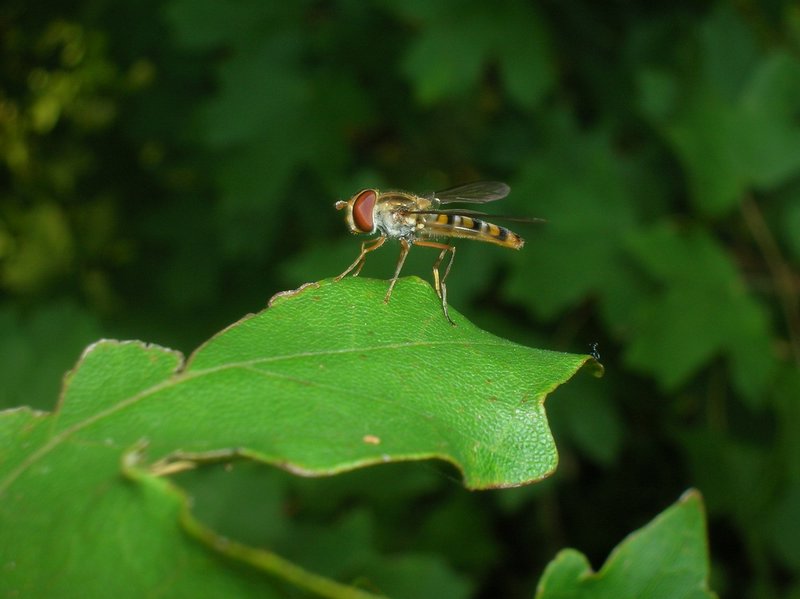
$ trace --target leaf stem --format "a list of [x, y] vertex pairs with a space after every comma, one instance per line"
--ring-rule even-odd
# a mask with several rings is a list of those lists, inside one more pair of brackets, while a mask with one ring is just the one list
[[[178, 516], [181, 525], [186, 532], [213, 551], [235, 561], [247, 564], [296, 586], [330, 599], [389, 599], [384, 596], [371, 593], [343, 584], [309, 571], [286, 559], [268, 550], [249, 546], [222, 536], [200, 522], [191, 512], [192, 503], [184, 490], [170, 479], [161, 477], [161, 473], [155, 475], [143, 462], [144, 453], [148, 445], [147, 440], [139, 440], [123, 454], [120, 466], [123, 474], [136, 483], [145, 484], [157, 481], [160, 489], [173, 497], [180, 505]], [[216, 461], [228, 457], [235, 460], [240, 450], [234, 449], [207, 453], [205, 457], [206, 461]]]
[[749, 195], [742, 200], [741, 209], [745, 221], [770, 271], [787, 326], [789, 341], [796, 363], [800, 366], [800, 293], [794, 281], [795, 276], [791, 267], [784, 258], [780, 249], [756, 202]]
[[216, 552], [236, 561], [244, 563], [271, 574], [292, 584], [321, 596], [333, 599], [386, 599], [385, 595], [377, 595], [335, 581], [309, 571], [286, 559], [268, 550], [249, 546], [223, 537], [206, 527], [193, 517], [185, 500], [180, 515], [181, 524], [188, 533]]

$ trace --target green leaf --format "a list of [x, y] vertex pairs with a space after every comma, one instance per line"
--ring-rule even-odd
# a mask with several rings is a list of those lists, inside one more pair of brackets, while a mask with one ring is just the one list
[[742, 106], [745, 119], [746, 146], [741, 149], [746, 151], [745, 158], [748, 162], [753, 184], [760, 189], [773, 189], [797, 174], [800, 169], [800, 126], [797, 122], [797, 107], [800, 102], [800, 61], [793, 55], [786, 53], [774, 53], [764, 59], [754, 74], [750, 85], [742, 99]]
[[608, 394], [607, 384], [604, 388], [592, 387], [586, 384], [592, 382], [587, 379], [576, 379], [573, 384], [559, 390], [548, 411], [553, 430], [559, 438], [563, 437], [594, 462], [604, 466], [611, 466], [616, 462], [621, 450], [624, 436], [623, 421], [617, 405], [609, 396], [616, 397], [613, 393]]
[[779, 220], [775, 228], [791, 255], [795, 263], [800, 263], [800, 236], [796, 234], [800, 229], [800, 185], [787, 190]]
[[238, 42], [249, 39], [260, 32], [265, 23], [274, 24], [286, 10], [280, 11], [277, 6], [251, 0], [233, 3], [216, 0], [172, 0], [164, 9], [165, 14], [172, 27], [174, 35], [180, 45], [186, 48], [201, 50], [208, 50]]
[[639, 307], [631, 341], [626, 352], [626, 359], [633, 367], [652, 373], [666, 389], [675, 389], [718, 354], [723, 354], [730, 360], [733, 383], [754, 406], [764, 400], [763, 393], [774, 372], [775, 364], [767, 313], [756, 299], [751, 297], [729, 258], [711, 237], [699, 229], [680, 233], [668, 224], [662, 224], [631, 237], [630, 252], [657, 284], [657, 289]]
[[482, 35], [484, 31], [482, 15], [461, 15], [459, 19], [448, 23], [447, 27], [437, 27], [435, 23], [427, 27], [410, 49], [404, 61], [403, 69], [408, 79], [412, 81], [417, 99], [423, 105], [428, 105], [439, 101], [446, 97], [463, 94], [476, 84], [485, 60], [486, 44]]
[[530, 203], [518, 211], [547, 219], [546, 223], [527, 236], [525, 249], [513, 256], [514, 266], [508, 285], [509, 296], [531, 307], [540, 317], [551, 318], [565, 308], [583, 301], [587, 295], [613, 289], [616, 274], [622, 267], [620, 257], [623, 241], [635, 223], [635, 211], [620, 163], [615, 157], [609, 136], [602, 132], [582, 134], [571, 120], [563, 115], [555, 115], [552, 123], [553, 147], [545, 154], [531, 157], [513, 187], [512, 202], [527, 199]]
[[[391, 505], [407, 505], [409, 497], [437, 488], [442, 480], [438, 469], [411, 463], [395, 464], [377, 469], [363, 469], [335, 477], [313, 478], [297, 478], [276, 469], [266, 469], [253, 461], [202, 468], [182, 473], [176, 478], [192, 498], [194, 517], [214, 529], [217, 535], [251, 545], [267, 546], [281, 555], [327, 577], [342, 580], [366, 580], [373, 591], [379, 589], [393, 597], [468, 597], [471, 586], [462, 574], [457, 574], [447, 541], [434, 549], [421, 543], [404, 551], [401, 557], [390, 551], [385, 551], [383, 539], [397, 536], [383, 528], [375, 513]], [[475, 542], [471, 528], [462, 526], [463, 537]], [[459, 547], [469, 550], [475, 543], [462, 543]], [[412, 582], [415, 592], [403, 591]], [[460, 493], [464, 497], [476, 498], [476, 494]], [[402, 528], [408, 525], [393, 521], [393, 525]], [[461, 567], [460, 572], [470, 572], [469, 568]], [[492, 535], [480, 537], [488, 542]]]
[[486, 67], [494, 61], [499, 65], [504, 84], [512, 100], [526, 108], [535, 108], [554, 83], [555, 76], [548, 32], [540, 16], [533, 7], [521, 2], [513, 2], [496, 5], [474, 2], [453, 4], [446, 10], [441, 3], [432, 7], [402, 3], [394, 9], [400, 13], [423, 21], [423, 27], [405, 57], [402, 69], [413, 85], [417, 99], [423, 106], [466, 93], [477, 84]]
[[406, 597], [410, 599], [437, 599], [444, 597], [455, 599], [464, 599], [474, 596], [465, 581], [455, 576], [440, 559], [429, 556], [403, 556], [381, 564], [373, 569], [371, 577], [380, 588], [392, 588], [392, 597]]
[[797, 516], [797, 511], [800, 504], [800, 483], [796, 482], [790, 484], [788, 489], [782, 493], [770, 515], [769, 529], [767, 538], [771, 541], [776, 555], [788, 566], [796, 570], [800, 570], [800, 520]]
[[[72, 363], [76, 354], [89, 342], [100, 334], [100, 325], [91, 314], [70, 303], [54, 303], [42, 307], [24, 317], [17, 311], [4, 307], [0, 309], [0, 408], [9, 408], [23, 403], [41, 409], [51, 408], [55, 402], [63, 373]], [[57, 329], [58, 335], [52, 334]]]
[[[800, 369], [793, 365], [785, 364], [773, 391], [773, 404], [776, 408], [775, 416], [776, 428], [770, 430], [770, 444], [763, 448], [749, 447], [749, 454], [761, 459], [750, 459], [749, 464], [755, 463], [755, 467], [748, 472], [738, 463], [732, 464], [731, 477], [738, 484], [714, 489], [721, 496], [740, 491], [746, 511], [740, 506], [734, 506], [744, 513], [733, 513], [741, 516], [742, 527], [748, 526], [751, 533], [749, 542], [751, 546], [767, 545], [783, 563], [796, 571], [800, 571], [800, 520], [797, 515], [800, 508], [800, 463], [797, 458], [800, 453], [800, 378]], [[697, 459], [717, 459], [718, 455], [707, 456], [695, 451], [694, 461], [698, 469]], [[779, 471], [785, 482], [777, 488], [773, 482]], [[723, 446], [724, 459], [732, 462], [730, 455], [738, 456]], [[734, 449], [740, 455], [745, 452], [735, 445]], [[716, 445], [721, 445], [718, 440], [712, 438]], [[763, 449], [758, 456], [758, 449]]]
[[[553, 472], [558, 459], [543, 407], [544, 398], [592, 358], [522, 347], [479, 330], [451, 309], [457, 327], [450, 326], [430, 285], [416, 278], [399, 280], [390, 304], [383, 303], [386, 282], [351, 278], [338, 283], [325, 281], [274, 297], [269, 309], [241, 320], [212, 338], [184, 364], [178, 352], [138, 342], [101, 341], [89, 347], [68, 378], [58, 410], [50, 414], [21, 409], [4, 412], [0, 420], [0, 527], [5, 532], [0, 554], [6, 585], [24, 595], [67, 595], [76, 588], [84, 595], [142, 596], [156, 588], [172, 596], [262, 594], [271, 590], [269, 580], [242, 574], [214, 562], [213, 555], [182, 537], [173, 524], [179, 516], [189, 532], [213, 549], [312, 589], [334, 583], [302, 571], [268, 552], [225, 541], [188, 514], [186, 497], [161, 476], [208, 459], [245, 458], [276, 465], [299, 474], [324, 475], [385, 462], [436, 458], [449, 461], [462, 471], [466, 487], [477, 488], [514, 486], [542, 479]], [[115, 555], [113, 567], [100, 566]]]
[[[775, 388], [776, 420], [779, 424], [773, 443], [768, 450], [771, 461], [762, 463], [766, 468], [772, 467], [770, 474], [774, 471], [774, 465], [777, 455], [779, 461], [786, 464], [784, 476], [788, 479], [784, 488], [778, 492], [778, 497], [771, 496], [767, 509], [751, 518], [750, 522], [766, 522], [765, 540], [772, 545], [773, 552], [787, 565], [800, 571], [800, 520], [797, 516], [800, 503], [800, 464], [796, 458], [800, 453], [800, 404], [797, 400], [800, 395], [800, 369], [788, 366], [781, 375]], [[770, 488], [766, 479], [763, 486]], [[759, 481], [751, 477], [750, 482]], [[762, 506], [754, 505], [756, 509]], [[762, 519], [764, 511], [766, 517]]]
[[724, 515], [741, 522], [751, 522], [769, 513], [772, 501], [770, 483], [773, 473], [770, 468], [771, 451], [748, 440], [726, 433], [698, 428], [678, 432], [682, 449], [693, 480], [704, 489], [705, 500], [710, 513], [716, 516]]
[[685, 170], [692, 199], [699, 210], [711, 215], [721, 215], [730, 210], [748, 189], [772, 189], [796, 175], [800, 168], [800, 129], [796, 117], [796, 107], [800, 101], [800, 60], [782, 50], [758, 54], [752, 34], [735, 11], [722, 4], [697, 33], [700, 40], [696, 53], [687, 53], [691, 75], [683, 78], [667, 74], [655, 68], [644, 69], [639, 75], [641, 108], [673, 147]]
[[674, 505], [666, 510], [651, 522], [625, 539], [612, 553], [599, 572], [593, 572], [586, 557], [573, 549], [563, 550], [547, 568], [539, 584], [536, 597], [542, 599], [612, 598], [617, 599], [645, 597], [649, 599], [712, 598], [716, 596], [708, 587], [709, 566], [704, 514], [700, 493], [690, 490]]
[[[169, 16], [183, 43], [191, 48], [220, 45], [225, 49], [224, 57], [217, 62], [214, 94], [205, 98], [195, 113], [194, 138], [213, 154], [209, 173], [219, 194], [218, 212], [213, 219], [215, 236], [227, 256], [250, 260], [262, 258], [272, 247], [263, 240], [278, 238], [282, 219], [276, 217], [277, 204], [287, 201], [287, 206], [312, 205], [297, 199], [306, 193], [291, 182], [301, 172], [313, 172], [320, 180], [337, 180], [352, 154], [350, 140], [353, 132], [372, 120], [373, 110], [369, 96], [363, 92], [354, 64], [342, 69], [343, 61], [322, 48], [340, 43], [326, 38], [325, 27], [311, 25], [308, 2], [266, 4], [249, 0], [233, 4], [206, 0], [196, 5], [180, 0], [169, 9]], [[332, 200], [316, 197], [329, 211]], [[225, 24], [217, 31], [212, 26], [214, 21]], [[348, 41], [346, 30], [339, 33]]]
[[[544, 21], [532, 5], [516, 3], [508, 8], [508, 12], [504, 15], [503, 32], [498, 38], [496, 51], [505, 85], [512, 100], [525, 108], [534, 109], [555, 83], [555, 62], [552, 56], [550, 36]], [[492, 9], [497, 9], [501, 5], [494, 5]]]

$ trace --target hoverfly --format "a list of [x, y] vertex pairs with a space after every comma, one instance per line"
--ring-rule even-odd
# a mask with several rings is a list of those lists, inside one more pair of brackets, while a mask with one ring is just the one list
[[[507, 184], [500, 182], [475, 182], [425, 196], [402, 191], [382, 192], [376, 189], [363, 189], [346, 201], [339, 201], [335, 203], [336, 210], [346, 210], [346, 222], [352, 234], [379, 234], [378, 238], [363, 242], [359, 256], [344, 272], [333, 280], [338, 281], [350, 273], [357, 277], [363, 267], [367, 254], [381, 247], [389, 238], [398, 239], [401, 246], [400, 256], [384, 300], [389, 301], [411, 245], [435, 248], [441, 251], [433, 266], [434, 288], [441, 301], [444, 315], [451, 324], [456, 325], [448, 314], [447, 303], [446, 280], [450, 272], [456, 251], [456, 246], [436, 240], [442, 238], [467, 238], [515, 249], [523, 248], [524, 240], [509, 229], [481, 220], [487, 213], [466, 209], [442, 209], [441, 206], [452, 203], [485, 203], [505, 198], [511, 190]], [[440, 276], [439, 267], [448, 252], [450, 256], [444, 275]], [[540, 222], [542, 219], [532, 219], [500, 217], [525, 222]]]

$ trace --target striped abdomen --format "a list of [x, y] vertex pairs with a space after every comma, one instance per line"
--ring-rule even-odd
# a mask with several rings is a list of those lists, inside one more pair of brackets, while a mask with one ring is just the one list
[[448, 237], [469, 238], [519, 250], [524, 244], [524, 240], [515, 233], [504, 227], [465, 215], [453, 214], [432, 214], [424, 217], [424, 227], [418, 232], [418, 236], [425, 237]]

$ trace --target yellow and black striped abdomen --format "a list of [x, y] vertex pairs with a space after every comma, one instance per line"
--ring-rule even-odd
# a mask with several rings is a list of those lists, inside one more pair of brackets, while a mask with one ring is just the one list
[[423, 228], [418, 232], [418, 237], [447, 237], [468, 238], [515, 249], [520, 249], [524, 244], [524, 240], [515, 233], [504, 227], [468, 216], [448, 213], [449, 214], [433, 214], [425, 216]]

